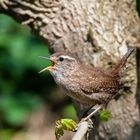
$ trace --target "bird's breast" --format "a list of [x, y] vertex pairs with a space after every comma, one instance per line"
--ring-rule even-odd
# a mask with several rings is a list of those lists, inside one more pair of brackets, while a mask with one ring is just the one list
[[79, 87], [78, 83], [77, 83], [74, 81], [73, 80], [71, 76], [67, 75], [60, 73], [62, 74], [58, 74], [54, 76], [54, 78], [55, 82], [59, 85], [64, 89], [68, 91], [73, 93], [78, 92], [79, 92], [78, 86]]

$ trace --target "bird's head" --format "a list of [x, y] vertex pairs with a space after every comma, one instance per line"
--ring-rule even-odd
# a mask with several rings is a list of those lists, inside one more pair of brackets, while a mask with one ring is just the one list
[[49, 59], [52, 63], [52, 65], [45, 68], [39, 72], [39, 73], [43, 72], [47, 70], [51, 72], [53, 75], [62, 73], [65, 74], [69, 74], [75, 70], [77, 67], [78, 69], [79, 63], [79, 62], [75, 55], [70, 53], [58, 52], [60, 53], [56, 53], [52, 55], [49, 58], [45, 57], [41, 57], [44, 58]]

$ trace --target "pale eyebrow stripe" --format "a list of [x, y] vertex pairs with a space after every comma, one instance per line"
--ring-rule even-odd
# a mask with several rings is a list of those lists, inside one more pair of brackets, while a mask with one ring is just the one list
[[64, 55], [61, 56], [64, 58], [65, 60], [65, 58], [73, 60], [76, 60], [74, 58]]

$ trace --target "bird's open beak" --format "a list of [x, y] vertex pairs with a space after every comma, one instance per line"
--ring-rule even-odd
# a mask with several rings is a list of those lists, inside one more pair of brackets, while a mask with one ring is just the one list
[[50, 70], [54, 70], [55, 66], [55, 62], [49, 58], [47, 57], [40, 56], [40, 58], [42, 58], [50, 60], [52, 63], [52, 65], [45, 68], [40, 71], [39, 73], [41, 73], [47, 70], [52, 71]]

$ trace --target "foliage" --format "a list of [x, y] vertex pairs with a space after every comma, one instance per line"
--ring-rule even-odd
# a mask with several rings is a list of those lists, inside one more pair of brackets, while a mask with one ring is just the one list
[[75, 122], [71, 119], [60, 119], [62, 120], [58, 120], [56, 123], [55, 132], [56, 139], [59, 140], [60, 137], [63, 136], [64, 132], [64, 130], [73, 131], [76, 129], [76, 122]]
[[110, 119], [111, 115], [111, 114], [108, 110], [104, 109], [100, 111], [99, 112], [99, 119], [104, 122], [108, 121]]
[[40, 55], [49, 55], [48, 52], [47, 48], [43, 43], [33, 36], [30, 35], [29, 30], [27, 27], [22, 27], [16, 23], [11, 19], [7, 16], [1, 15], [0, 18], [0, 73], [0, 102], [1, 122], [3, 122], [9, 125], [18, 126], [22, 125], [26, 119], [26, 118], [30, 111], [40, 106], [42, 103], [40, 96], [38, 93], [39, 89], [37, 91], [34, 85], [39, 85], [39, 82], [37, 80], [42, 77], [37, 72], [45, 66], [49, 64], [49, 62], [41, 60], [37, 57]]
[[75, 119], [76, 113], [76, 112], [73, 105], [71, 104], [67, 104], [69, 105], [65, 105], [62, 111], [62, 113], [63, 117], [68, 118], [70, 118]]
[[12, 130], [8, 129], [0, 131], [0, 140], [10, 140], [12, 135]]
[[[48, 50], [45, 44], [38, 39], [33, 35], [31, 35], [29, 28], [26, 26], [22, 26], [17, 23], [9, 17], [4, 15], [0, 15], [0, 140], [10, 140], [14, 132], [25, 125], [25, 121], [26, 121], [29, 115], [33, 110], [37, 109], [45, 103], [52, 105], [55, 101], [56, 96], [50, 91], [54, 90], [54, 82], [52, 78], [48, 72], [40, 74], [38, 72], [43, 68], [50, 64], [50, 62], [44, 59], [41, 59], [37, 56], [48, 56], [49, 54]], [[67, 104], [57, 108], [59, 108], [59, 113], [62, 112], [63, 117], [75, 118], [75, 112], [72, 104]], [[62, 120], [63, 128], [64, 126], [63, 121]], [[68, 126], [68, 124], [65, 125]], [[58, 97], [57, 100], [58, 102]]]

